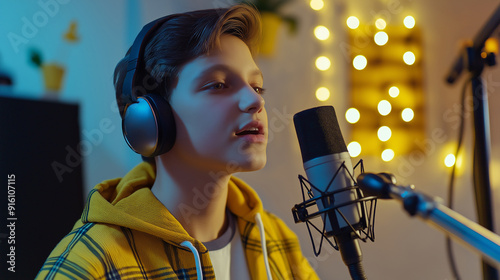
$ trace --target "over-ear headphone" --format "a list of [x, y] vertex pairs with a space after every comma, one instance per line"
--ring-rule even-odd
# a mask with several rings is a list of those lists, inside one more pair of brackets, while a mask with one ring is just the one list
[[[173, 147], [176, 136], [176, 130], [174, 118], [170, 104], [159, 93], [147, 93], [142, 83], [137, 83], [137, 79], [141, 79], [149, 78], [137, 74], [137, 69], [141, 72], [146, 72], [143, 59], [145, 47], [156, 31], [162, 24], [171, 18], [171, 16], [167, 16], [151, 22], [144, 26], [136, 38], [131, 48], [128, 56], [127, 71], [122, 88], [122, 94], [126, 99], [133, 102], [126, 105], [122, 118], [122, 130], [125, 140], [132, 150], [146, 157], [153, 157], [167, 152]], [[137, 97], [136, 93], [142, 91], [146, 93]]]

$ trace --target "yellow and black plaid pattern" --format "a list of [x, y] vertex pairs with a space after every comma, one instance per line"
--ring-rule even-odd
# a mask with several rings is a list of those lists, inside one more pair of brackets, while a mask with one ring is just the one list
[[[149, 188], [154, 180], [154, 168], [146, 163], [142, 163], [123, 178], [105, 181], [97, 186], [89, 195], [82, 217], [75, 225], [73, 230], [65, 236], [52, 252], [35, 279], [197, 279], [195, 259], [192, 252], [179, 244], [186, 239], [195, 246], [199, 253], [204, 279], [215, 279], [212, 264], [207, 250], [202, 243], [188, 235], [179, 223], [163, 205], [154, 197]], [[308, 262], [302, 255], [296, 236], [279, 218], [263, 210], [261, 201], [253, 190], [241, 180], [232, 177], [229, 187], [227, 208], [238, 217], [237, 223], [249, 270], [252, 279], [267, 279], [259, 231], [254, 221], [255, 214], [260, 213], [264, 226], [268, 258], [273, 279], [318, 279]]]

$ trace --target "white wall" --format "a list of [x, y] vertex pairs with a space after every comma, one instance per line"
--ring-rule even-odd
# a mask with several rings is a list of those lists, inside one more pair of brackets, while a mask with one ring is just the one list
[[[240, 175], [258, 191], [267, 209], [281, 217], [300, 237], [304, 254], [308, 257], [322, 279], [348, 279], [348, 273], [338, 254], [325, 247], [322, 256], [314, 257], [305, 225], [294, 225], [290, 208], [302, 200], [297, 174], [303, 174], [300, 153], [291, 118], [294, 113], [310, 107], [326, 104], [335, 106], [340, 119], [348, 105], [347, 62], [339, 47], [344, 40], [344, 19], [352, 13], [367, 22], [377, 13], [388, 15], [395, 20], [408, 13], [413, 14], [422, 29], [424, 38], [424, 68], [428, 141], [424, 143], [427, 154], [419, 153], [386, 164], [377, 158], [364, 158], [366, 171], [388, 171], [396, 174], [401, 183], [416, 185], [418, 189], [432, 196], [445, 197], [449, 174], [442, 164], [443, 152], [456, 138], [455, 121], [446, 117], [445, 112], [454, 108], [459, 102], [459, 85], [448, 86], [442, 81], [457, 53], [459, 42], [473, 37], [497, 6], [497, 2], [492, 0], [470, 1], [461, 0], [423, 1], [402, 0], [384, 1], [327, 1], [325, 11], [319, 13], [311, 10], [306, 0], [297, 0], [285, 10], [301, 18], [297, 36], [289, 36], [284, 27], [280, 33], [277, 54], [271, 58], [260, 58], [258, 62], [265, 76], [266, 102], [269, 118], [275, 125], [272, 129], [273, 136], [268, 149], [268, 164], [262, 171]], [[81, 106], [82, 138], [95, 141], [84, 162], [85, 184], [88, 188], [105, 179], [121, 176], [141, 160], [126, 145], [121, 134], [120, 119], [114, 105], [112, 78], [114, 67], [124, 54], [141, 25], [165, 14], [196, 9], [225, 6], [230, 0], [148, 1], [52, 1], [0, 2], [0, 68], [11, 70], [16, 80], [13, 96], [39, 98], [42, 94], [42, 84], [39, 71], [27, 63], [27, 49], [38, 46], [49, 58], [56, 57], [61, 35], [72, 19], [78, 20], [81, 42], [73, 48], [67, 60], [68, 70], [61, 102], [78, 102]], [[365, 270], [370, 279], [451, 279], [445, 251], [443, 234], [419, 220], [408, 217], [395, 201], [379, 201], [375, 226], [376, 240], [362, 245]], [[499, 116], [495, 106], [499, 101], [499, 69], [486, 69], [484, 76], [488, 83], [489, 101], [491, 106], [492, 176], [494, 187], [499, 186], [500, 128], [496, 122]], [[471, 219], [475, 219], [471, 171], [471, 119], [469, 115], [466, 138], [465, 172], [457, 178], [456, 210]], [[461, 275], [465, 279], [480, 279], [479, 258], [459, 245], [455, 249]], [[38, 22], [37, 30], [15, 49], [8, 36], [12, 32], [23, 36], [24, 17], [31, 22], [44, 11], [48, 16], [46, 22]], [[333, 57], [333, 69], [328, 75], [314, 70], [313, 58], [326, 52]], [[313, 39], [312, 28], [321, 23], [331, 27], [333, 39], [326, 46]], [[314, 91], [319, 84], [328, 84], [333, 88], [331, 99], [325, 104], [315, 100]], [[112, 120], [113, 130], [109, 133], [100, 132], [100, 121]], [[442, 130], [447, 140], [442, 143], [431, 136], [435, 130]], [[52, 7], [53, 14], [49, 15], [40, 3], [61, 3]], [[347, 142], [349, 139], [349, 127], [344, 121], [341, 125]], [[496, 213], [500, 207], [497, 187], [494, 198]], [[500, 222], [497, 214], [495, 220], [498, 229]]]

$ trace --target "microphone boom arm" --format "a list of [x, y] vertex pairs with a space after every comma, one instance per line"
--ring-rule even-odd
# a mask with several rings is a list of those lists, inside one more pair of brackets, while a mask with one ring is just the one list
[[358, 176], [358, 184], [364, 190], [371, 193], [377, 193], [382, 196], [396, 199], [402, 202], [405, 210], [412, 216], [417, 216], [428, 222], [464, 245], [469, 245], [469, 247], [490, 261], [500, 264], [500, 236], [445, 206], [437, 199], [426, 195], [416, 191], [413, 186], [399, 186], [385, 181], [376, 174], [365, 173]]

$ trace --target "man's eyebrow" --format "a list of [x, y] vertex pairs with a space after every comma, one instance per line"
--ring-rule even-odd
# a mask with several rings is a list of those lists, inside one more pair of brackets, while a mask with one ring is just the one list
[[263, 80], [264, 79], [262, 71], [259, 69], [255, 69], [255, 70], [251, 72], [251, 76], [261, 76], [259, 77]]
[[[229, 73], [236, 72], [230, 67], [224, 64], [216, 64], [204, 70], [200, 73], [199, 73], [195, 79], [196, 82], [198, 82], [206, 76], [213, 72], [219, 71]], [[259, 69], [255, 69], [249, 74], [252, 76], [260, 76], [263, 80], [263, 75], [261, 71]]]

